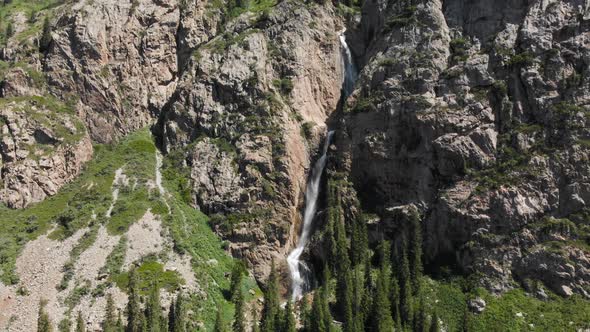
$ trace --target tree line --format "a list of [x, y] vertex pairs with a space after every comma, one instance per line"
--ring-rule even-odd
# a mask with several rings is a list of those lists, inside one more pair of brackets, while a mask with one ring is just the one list
[[[329, 332], [341, 330], [345, 332], [383, 332], [398, 331], [437, 332], [441, 330], [439, 317], [436, 310], [426, 307], [421, 282], [423, 273], [422, 252], [422, 230], [421, 219], [417, 211], [411, 211], [407, 221], [408, 225], [395, 243], [383, 241], [375, 248], [370, 248], [369, 243], [367, 225], [361, 213], [353, 220], [345, 220], [342, 195], [342, 184], [334, 180], [328, 182], [327, 219], [323, 237], [327, 253], [327, 257], [320, 280], [321, 286], [315, 290], [311, 301], [305, 296], [301, 302], [298, 309], [302, 332]], [[293, 304], [289, 301], [281, 309], [279, 293], [279, 278], [273, 261], [264, 292], [264, 305], [260, 319], [256, 320], [256, 311], [252, 315], [252, 331], [273, 332], [290, 332], [297, 331], [294, 314]], [[244, 321], [244, 302], [241, 290], [239, 272], [233, 271], [232, 276], [231, 296], [236, 308], [232, 330], [239, 332], [247, 331]], [[229, 327], [224, 323], [219, 309], [214, 332], [229, 331]]]
[[[160, 299], [160, 290], [157, 283], [152, 283], [147, 296], [141, 295], [139, 277], [134, 268], [130, 271], [127, 291], [128, 295], [128, 302], [125, 311], [125, 323], [121, 311], [117, 310], [111, 294], [107, 294], [105, 314], [101, 327], [103, 332], [186, 332], [188, 320], [185, 299], [182, 293], [178, 292], [176, 298], [171, 301], [167, 315], [162, 310]], [[53, 332], [52, 324], [45, 309], [47, 301], [41, 301], [39, 308], [37, 324], [37, 332]], [[83, 318], [81, 312], [78, 312], [76, 321], [73, 327], [75, 332], [86, 332], [86, 323]], [[66, 319], [61, 322], [58, 328], [59, 332], [68, 332], [72, 330], [72, 323]]]

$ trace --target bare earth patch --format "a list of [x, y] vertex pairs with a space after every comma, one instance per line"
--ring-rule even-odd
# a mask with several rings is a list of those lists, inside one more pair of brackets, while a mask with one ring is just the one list
[[[85, 230], [80, 230], [64, 241], [50, 240], [46, 234], [27, 244], [16, 262], [16, 269], [21, 281], [17, 286], [5, 286], [0, 283], [0, 328], [9, 331], [35, 331], [37, 327], [37, 318], [40, 300], [47, 300], [48, 304], [46, 309], [55, 326], [59, 323], [53, 318], [63, 316], [64, 309], [58, 302], [58, 292], [57, 288], [63, 276], [62, 267], [68, 259], [70, 252]], [[20, 287], [21, 295], [17, 294]]]

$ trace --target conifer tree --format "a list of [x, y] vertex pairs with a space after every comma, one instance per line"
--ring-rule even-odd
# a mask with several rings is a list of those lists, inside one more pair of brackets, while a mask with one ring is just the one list
[[45, 16], [43, 24], [42, 33], [41, 37], [39, 41], [39, 50], [44, 53], [48, 50], [52, 40], [51, 31], [51, 26], [50, 21], [48, 16]]
[[5, 32], [5, 41], [7, 45], [9, 39], [14, 35], [14, 29], [13, 25], [11, 21], [9, 21], [6, 27]]
[[106, 332], [116, 332], [117, 330], [117, 323], [115, 313], [115, 308], [113, 299], [111, 294], [108, 294], [107, 297], [106, 309], [105, 318], [103, 324], [103, 331]]
[[411, 324], [413, 316], [412, 299], [412, 284], [410, 271], [408, 258], [404, 242], [402, 249], [401, 259], [400, 276], [400, 310], [403, 324]]
[[279, 294], [278, 275], [275, 266], [274, 259], [271, 264], [271, 271], [269, 276], [264, 294], [264, 305], [262, 315], [261, 327], [262, 332], [274, 332], [278, 330], [280, 318], [279, 313], [280, 313]]
[[312, 309], [310, 315], [310, 327], [309, 331], [314, 332], [329, 332], [329, 326], [326, 326], [326, 314], [324, 310], [323, 300], [326, 284], [317, 290], [313, 300]]
[[147, 326], [149, 332], [160, 332], [160, 328], [162, 323], [162, 314], [161, 310], [159, 288], [155, 282], [151, 287], [150, 292], [146, 306], [145, 314]]
[[244, 298], [243, 294], [241, 290], [241, 285], [237, 285], [237, 292], [234, 296], [233, 302], [235, 306], [234, 317], [234, 321], [232, 327], [234, 332], [246, 332], [246, 326], [244, 318], [244, 313], [245, 307]]
[[426, 332], [427, 330], [427, 319], [425, 310], [426, 310], [423, 296], [420, 296], [418, 306], [418, 310], [415, 316], [414, 317], [414, 331], [419, 332]]
[[338, 294], [337, 302], [339, 309], [344, 325], [344, 332], [355, 332], [355, 321], [353, 315], [352, 305], [353, 297], [353, 291], [354, 289], [352, 279], [352, 273], [350, 270], [342, 272], [338, 279]]
[[470, 331], [469, 314], [469, 310], [466, 302], [465, 304], [463, 316], [461, 328], [461, 331], [465, 332], [469, 332]]
[[291, 301], [287, 301], [287, 303], [284, 312], [283, 324], [282, 331], [285, 332], [296, 332], [296, 324]]
[[309, 308], [309, 304], [307, 296], [304, 295], [304, 296], [301, 301], [300, 311], [300, 315], [303, 327], [303, 332], [311, 332], [311, 309]]
[[364, 275], [364, 292], [362, 302], [362, 314], [364, 318], [364, 323], [365, 327], [371, 326], [371, 321], [369, 317], [373, 307], [373, 297], [374, 293], [372, 281], [371, 270], [371, 263], [369, 259], [365, 260]]
[[352, 279], [353, 297], [352, 302], [353, 324], [353, 331], [357, 332], [361, 332], [365, 330], [365, 326], [364, 322], [367, 314], [364, 309], [363, 306], [365, 295], [364, 275], [362, 270], [362, 266], [357, 266], [353, 271]]
[[47, 305], [47, 301], [45, 300], [41, 300], [39, 306], [37, 325], [37, 332], [52, 332], [53, 330], [49, 317], [45, 310], [45, 306]]
[[186, 310], [184, 302], [184, 298], [181, 292], [179, 292], [174, 303], [173, 313], [170, 314], [172, 318], [169, 320], [170, 332], [186, 332]]
[[390, 283], [390, 292], [391, 314], [397, 328], [401, 328], [401, 320], [402, 322], [400, 311], [400, 291], [399, 282], [397, 278], [393, 276]]
[[116, 331], [119, 332], [124, 332], [125, 330], [125, 329], [122, 318], [121, 312], [119, 310], [118, 317], [116, 325]]
[[168, 316], [168, 331], [170, 332], [174, 332], [175, 322], [175, 310], [176, 300], [174, 299], [172, 299], [169, 307]]
[[232, 301], [235, 301], [235, 297], [237, 297], [239, 292], [241, 292], [241, 286], [244, 267], [243, 268], [242, 262], [238, 261], [236, 261], [232, 269], [230, 283], [230, 297]]
[[85, 323], [82, 317], [82, 315], [80, 311], [78, 311], [78, 315], [76, 321], [76, 332], [86, 332]]
[[[374, 297], [373, 312], [372, 316], [373, 322], [373, 327], [374, 331], [383, 332], [389, 332], [393, 330], [393, 322], [391, 314], [391, 306], [389, 300], [389, 290], [388, 283], [390, 282], [389, 265], [388, 266], [389, 256], [382, 255], [381, 269], [380, 269], [376, 285]], [[388, 249], [388, 245], [384, 243], [383, 247]], [[383, 249], [383, 253], [389, 251]]]
[[369, 247], [368, 244], [368, 236], [367, 231], [366, 222], [362, 214], [360, 212], [355, 221], [351, 238], [351, 261], [354, 266], [362, 264], [366, 260]]
[[227, 328], [223, 319], [223, 315], [221, 306], [218, 305], [217, 310], [215, 323], [214, 328], [214, 332], [229, 332]]
[[411, 217], [411, 225], [410, 260], [410, 265], [412, 282], [412, 286], [413, 294], [415, 295], [419, 294], [420, 290], [420, 283], [421, 277], [423, 273], [422, 256], [422, 245], [423, 243], [420, 217], [417, 211], [412, 211]]
[[436, 311], [435, 309], [432, 315], [429, 330], [429, 332], [440, 332], [440, 328], [438, 316]]
[[126, 330], [129, 332], [142, 332], [143, 324], [143, 314], [140, 307], [139, 283], [138, 276], [135, 269], [136, 268], [132, 268], [129, 274], [128, 294], [127, 315], [127, 326]]
[[[329, 284], [328, 284], [321, 288], [323, 288], [323, 292], [321, 292], [320, 297], [320, 303], [322, 307], [323, 317], [324, 321], [324, 325], [329, 332], [334, 330], [332, 324], [333, 319], [331, 314], [329, 305], [330, 289]], [[329, 277], [329, 270], [327, 273]]]

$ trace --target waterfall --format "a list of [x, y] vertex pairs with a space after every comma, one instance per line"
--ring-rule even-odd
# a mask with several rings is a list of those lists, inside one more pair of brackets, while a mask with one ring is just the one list
[[[327, 157], [327, 153], [334, 131], [329, 131], [326, 136], [321, 157], [318, 159], [313, 168], [306, 188], [305, 199], [306, 204], [303, 219], [303, 229], [296, 248], [290, 253], [287, 259], [290, 271], [292, 282], [292, 300], [297, 300], [301, 297], [307, 285], [306, 278], [309, 270], [305, 264], [300, 258], [304, 250], [309, 239], [310, 233], [317, 208], [317, 202], [319, 194], [321, 176], [326, 165]], [[343, 74], [342, 87], [342, 98], [345, 99], [353, 92], [358, 73], [352, 57], [352, 54], [346, 40], [344, 29], [339, 36], [341, 47], [342, 57], [341, 66]]]
[[317, 208], [317, 202], [319, 194], [320, 181], [327, 159], [327, 151], [333, 134], [333, 130], [327, 133], [323, 149], [322, 156], [318, 159], [313, 168], [306, 190], [305, 197], [306, 203], [303, 222], [303, 229], [296, 248], [290, 253], [287, 259], [292, 279], [292, 296], [293, 300], [299, 299], [303, 292], [305, 285], [305, 281], [301, 269], [302, 267], [307, 269], [304, 263], [300, 261], [300, 257], [304, 250], [309, 238], [312, 224]]
[[345, 100], [354, 90], [354, 86], [358, 76], [358, 72], [352, 57], [351, 51], [346, 41], [346, 37], [345, 35], [346, 29], [340, 33], [339, 37], [341, 45], [342, 55], [341, 59], [342, 59], [343, 78], [342, 89], [342, 96]]

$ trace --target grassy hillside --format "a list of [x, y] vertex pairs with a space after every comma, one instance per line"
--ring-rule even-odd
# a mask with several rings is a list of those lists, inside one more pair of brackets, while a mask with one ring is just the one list
[[[134, 133], [115, 145], [96, 145], [94, 158], [87, 165], [79, 178], [62, 189], [59, 194], [23, 210], [13, 210], [0, 206], [0, 280], [6, 284], [17, 284], [19, 279], [15, 272], [16, 258], [27, 242], [50, 231], [50, 238], [61, 240], [73, 235], [78, 230], [88, 228], [70, 255], [69, 265], [73, 265], [80, 253], [90, 247], [96, 238], [97, 225], [104, 224], [111, 235], [124, 234], [131, 224], [139, 220], [148, 209], [160, 216], [174, 243], [174, 251], [191, 255], [193, 270], [202, 293], [191, 295], [190, 307], [194, 313], [194, 321], [201, 321], [211, 327], [215, 318], [215, 307], [220, 303], [229, 321], [233, 310], [224, 297], [223, 290], [229, 288], [229, 281], [225, 274], [231, 270], [233, 259], [224, 252], [222, 243], [208, 226], [208, 218], [186, 203], [186, 193], [181, 190], [187, 185], [182, 168], [177, 167], [175, 161], [168, 158], [164, 160], [163, 183], [168, 193], [163, 198], [155, 186], [156, 160], [156, 149], [148, 129]], [[125, 288], [125, 271], [120, 271], [121, 259], [124, 254], [124, 236], [121, 245], [117, 246], [110, 255], [105, 268], [113, 284]], [[144, 261], [140, 269], [150, 279], [145, 282], [157, 281], [163, 285], [174, 285], [180, 282], [175, 275], [162, 271], [162, 266], [151, 258]], [[118, 199], [113, 201], [112, 190], [116, 171], [121, 168], [130, 185], [120, 188]], [[257, 287], [251, 279], [244, 286], [249, 289]], [[107, 218], [107, 212], [113, 203], [111, 216]]]

